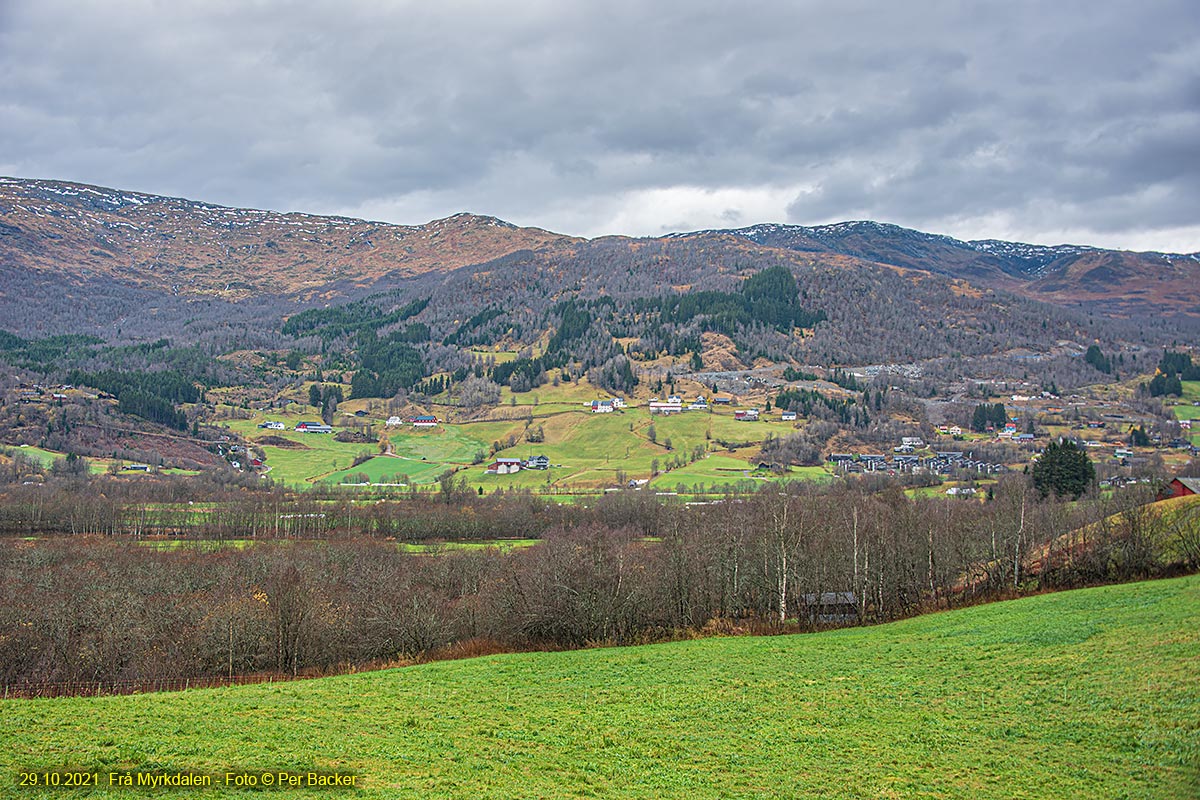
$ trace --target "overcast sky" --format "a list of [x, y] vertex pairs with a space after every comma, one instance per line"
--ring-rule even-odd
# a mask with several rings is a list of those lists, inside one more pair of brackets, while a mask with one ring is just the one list
[[1195, 0], [1081, 0], [744, 2], [583, 0], [476, 2], [133, 0], [0, 0], [0, 175], [71, 180], [248, 207], [340, 214], [414, 224], [465, 210], [576, 235], [644, 234], [769, 222], [806, 224], [870, 218], [954, 236], [1200, 252], [1200, 9]]

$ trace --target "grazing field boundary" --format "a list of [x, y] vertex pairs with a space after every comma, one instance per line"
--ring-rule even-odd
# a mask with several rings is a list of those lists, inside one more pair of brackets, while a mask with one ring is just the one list
[[[350, 772], [358, 776], [356, 797], [666, 797], [965, 798], [995, 800], [1095, 797], [1194, 798], [1200, 783], [1200, 690], [1194, 675], [1200, 648], [1200, 576], [1054, 593], [933, 614], [883, 625], [799, 636], [729, 637], [630, 647], [500, 655], [305, 681], [118, 697], [0, 701], [0, 774], [77, 768], [105, 776], [122, 771], [221, 775], [227, 772]], [[105, 796], [147, 796], [112, 787]], [[49, 790], [22, 796], [62, 796]]]

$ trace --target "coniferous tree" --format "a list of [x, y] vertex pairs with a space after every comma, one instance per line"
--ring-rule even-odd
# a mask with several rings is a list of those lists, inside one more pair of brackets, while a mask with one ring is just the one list
[[1103, 354], [1098, 345], [1093, 344], [1088, 347], [1085, 356], [1085, 362], [1089, 364], [1099, 371], [1105, 374], [1111, 374], [1112, 370], [1111, 360]]
[[1094, 466], [1084, 451], [1071, 441], [1051, 442], [1034, 465], [1031, 474], [1033, 485], [1043, 497], [1052, 493], [1058, 496], [1077, 499], [1091, 486], [1095, 479], [1095, 471]]

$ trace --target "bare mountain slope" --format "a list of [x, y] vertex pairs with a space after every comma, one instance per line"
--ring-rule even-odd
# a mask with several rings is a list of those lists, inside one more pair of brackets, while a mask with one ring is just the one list
[[[535, 252], [561, 266], [564, 289], [573, 285], [572, 266], [603, 251], [610, 260], [603, 274], [593, 276], [591, 287], [619, 293], [635, 261], [653, 274], [662, 264], [665, 284], [683, 289], [704, 275], [730, 269], [747, 253], [770, 254], [795, 265], [853, 268], [883, 265], [949, 280], [959, 293], [993, 289], [1115, 317], [1200, 315], [1200, 254], [1131, 253], [1073, 245], [1050, 247], [992, 240], [966, 241], [865, 220], [812, 227], [766, 224], [735, 230], [675, 234], [658, 240], [606, 237], [588, 242], [534, 228], [521, 228], [494, 218], [462, 214], [414, 227], [344, 218], [230, 208], [186, 200], [56, 181], [0, 178], [0, 305], [20, 301], [11, 293], [18, 282], [49, 295], [71, 294], [88, 299], [111, 293], [144, 292], [191, 301], [203, 298], [236, 301], [285, 297], [308, 302], [325, 301], [496, 262], [518, 253]], [[631, 257], [644, 249], [676, 249], [672, 242], [701, 239], [683, 258], [646, 262]], [[647, 274], [632, 282], [641, 290]]]
[[571, 243], [572, 239], [538, 229], [518, 227], [490, 217], [461, 214], [419, 226], [404, 226], [337, 217], [230, 208], [186, 200], [55, 181], [0, 178], [0, 263], [12, 268], [48, 272], [76, 281], [108, 279], [130, 286], [188, 295], [215, 295], [234, 300], [262, 294], [312, 294], [334, 283], [346, 287], [371, 285], [387, 277], [400, 279], [487, 261], [517, 250]]
[[723, 231], [765, 245], [814, 254], [838, 253], [878, 263], [963, 278], [979, 286], [1006, 289], [1028, 297], [1062, 305], [1085, 305], [1111, 316], [1188, 314], [1200, 316], [1200, 254], [1133, 253], [1075, 245], [1045, 246], [995, 240], [966, 241], [876, 222], [858, 221], [811, 227], [773, 224]]

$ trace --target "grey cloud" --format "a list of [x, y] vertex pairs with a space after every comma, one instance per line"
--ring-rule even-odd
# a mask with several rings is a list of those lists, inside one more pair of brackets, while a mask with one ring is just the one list
[[[452, 3], [239, 4], [118, 2], [101, 5], [12, 0], [0, 5], [0, 67], [9, 78], [0, 89], [0, 147], [5, 164], [20, 175], [78, 180], [241, 205], [302, 210], [397, 208], [428, 216], [467, 209], [536, 224], [555, 218], [593, 233], [641, 193], [685, 187], [714, 190], [710, 218], [756, 222], [718, 196], [720, 189], [759, 190], [796, 198], [776, 214], [803, 223], [867, 216], [936, 231], [953, 220], [1005, 217], [1018, 232], [1062, 228], [1137, 232], [1193, 226], [1200, 175], [1200, 21], [1190, 0], [1148, 0], [1142, 3], [951, 2], [741, 3], [706, 2]], [[694, 214], [650, 205], [624, 234], [657, 231]]]

